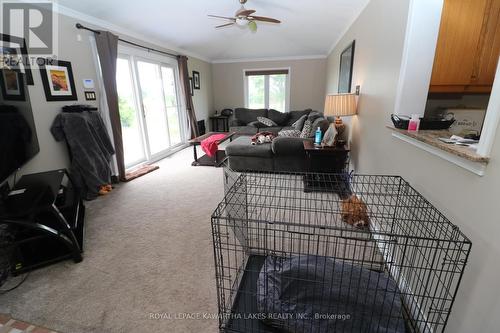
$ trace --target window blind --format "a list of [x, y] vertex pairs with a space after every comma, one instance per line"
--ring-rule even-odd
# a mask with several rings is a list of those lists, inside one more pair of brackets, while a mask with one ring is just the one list
[[272, 70], [253, 70], [245, 71], [245, 76], [252, 76], [269, 75], [288, 74], [288, 69], [278, 69], [274, 70], [270, 69]]

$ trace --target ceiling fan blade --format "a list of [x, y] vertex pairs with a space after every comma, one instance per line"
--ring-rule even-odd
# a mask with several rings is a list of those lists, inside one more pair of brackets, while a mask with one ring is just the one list
[[256, 12], [255, 10], [249, 10], [243, 9], [239, 11], [236, 14], [236, 16], [248, 16]]
[[220, 28], [234, 25], [236, 23], [226, 23], [228, 24], [219, 25], [214, 28]]
[[251, 15], [253, 16], [248, 16], [249, 19], [252, 19], [256, 21], [266, 22], [273, 23], [280, 23], [282, 22], [276, 19], [267, 17], [257, 16]]
[[229, 20], [234, 22], [237, 20], [233, 17], [228, 17], [213, 15], [208, 15], [208, 17], [223, 19]]

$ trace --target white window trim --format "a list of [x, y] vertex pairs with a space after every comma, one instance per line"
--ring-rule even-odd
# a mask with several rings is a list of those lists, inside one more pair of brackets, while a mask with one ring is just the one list
[[[243, 77], [244, 87], [244, 102], [245, 108], [249, 108], [248, 99], [248, 82], [246, 74], [247, 71], [260, 71], [281, 70], [288, 70], [286, 85], [285, 112], [290, 112], [290, 97], [291, 67], [284, 67], [278, 68], [272, 67], [274, 68], [261, 68], [243, 69], [242, 73]], [[269, 94], [265, 92], [265, 103], [264, 108], [269, 108]], [[269, 91], [269, 81], [267, 76], [265, 83], [265, 91]]]
[[[394, 114], [416, 114], [420, 115], [424, 114], [434, 61], [444, 0], [411, 0], [410, 4], [399, 80], [396, 95]], [[496, 75], [491, 94], [480, 141], [478, 145], [477, 154], [488, 158], [493, 146], [497, 129], [500, 122], [500, 66], [496, 70]], [[469, 163], [463, 163], [462, 158], [457, 157], [457, 159], [445, 159], [479, 175], [484, 175], [484, 169], [480, 166], [471, 167]], [[435, 155], [443, 157], [441, 153]], [[478, 168], [482, 171], [477, 172]]]

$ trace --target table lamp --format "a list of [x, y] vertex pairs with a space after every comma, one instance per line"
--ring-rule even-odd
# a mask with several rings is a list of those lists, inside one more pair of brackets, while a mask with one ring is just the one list
[[357, 94], [345, 94], [327, 95], [325, 101], [324, 116], [335, 116], [336, 118], [334, 124], [337, 133], [334, 140], [334, 145], [338, 145], [341, 143], [339, 141], [343, 134], [345, 130], [345, 126], [342, 121], [341, 116], [352, 116], [357, 114]]

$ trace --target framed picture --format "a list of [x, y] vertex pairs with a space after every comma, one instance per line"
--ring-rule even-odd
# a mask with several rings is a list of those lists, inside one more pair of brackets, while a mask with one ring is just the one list
[[24, 73], [25, 80], [27, 85], [34, 85], [33, 77], [30, 64], [30, 58], [27, 49], [27, 45], [25, 39], [0, 33], [0, 53], [2, 56], [2, 63], [6, 63], [5, 62], [6, 57], [14, 55], [8, 50], [16, 50], [16, 56], [9, 59], [7, 64], [13, 66], [9, 66]]
[[10, 69], [5, 68], [0, 71], [0, 89], [4, 100], [19, 101], [25, 101], [26, 99], [25, 95], [23, 75], [18, 71]]
[[196, 71], [193, 71], [193, 79], [194, 89], [200, 90], [200, 73]]
[[190, 95], [193, 96], [194, 96], [194, 84], [193, 79], [191, 76], [189, 79]]
[[355, 41], [351, 41], [353, 42], [341, 53], [340, 58], [339, 82], [338, 87], [338, 93], [350, 93], [351, 91], [352, 80], [353, 64], [355, 48]]
[[[66, 61], [53, 61], [47, 64], [42, 64], [40, 68], [41, 75], [47, 101], [66, 101], [77, 100], [77, 94], [72, 70], [71, 63]], [[38, 62], [42, 63], [42, 61]]]

